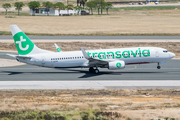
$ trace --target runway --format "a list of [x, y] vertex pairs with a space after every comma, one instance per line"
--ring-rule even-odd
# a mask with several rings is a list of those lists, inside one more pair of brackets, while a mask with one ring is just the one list
[[75, 68], [69, 69], [62, 69], [46, 68], [33, 66], [27, 65], [18, 66], [10, 67], [4, 67], [0, 68], [0, 81], [43, 81], [62, 80], [60, 81], [67, 80], [83, 80], [81, 81], [88, 80], [179, 80], [180, 78], [180, 69], [178, 65], [180, 64], [180, 60], [171, 60], [164, 64], [163, 63], [162, 67], [159, 71], [156, 67], [156, 64], [136, 65], [126, 66], [126, 68], [121, 70], [117, 70], [99, 69], [101, 73], [97, 75], [92, 73], [89, 73], [88, 69]]
[[[119, 39], [131, 39], [136, 40], [141, 39], [145, 39], [158, 40], [156, 39], [161, 40], [169, 40], [167, 39], [179, 40], [180, 38], [180, 36], [28, 36], [29, 38], [33, 40], [34, 39], [44, 40], [46, 39], [51, 40], [52, 38], [52, 40], [56, 39], [65, 40], [80, 40], [87, 39], [91, 40], [96, 39], [104, 40], [109, 39], [107, 40], [112, 39], [116, 40]], [[11, 36], [0, 36], [0, 39], [4, 40], [9, 39], [13, 40], [13, 37]]]
[[60, 90], [73, 89], [180, 89], [180, 82], [178, 81], [149, 81], [145, 80], [141, 81], [135, 80], [121, 81], [117, 80], [105, 81], [74, 81], [70, 80], [72, 81], [5, 81], [0, 81], [0, 90], [8, 89], [9, 90], [16, 89], [37, 90], [44, 89], [51, 90], [56, 89]]

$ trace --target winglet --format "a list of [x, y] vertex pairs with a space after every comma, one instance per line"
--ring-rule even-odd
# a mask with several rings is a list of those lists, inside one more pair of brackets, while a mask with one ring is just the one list
[[61, 52], [62, 51], [56, 43], [54, 43], [55, 46], [57, 50], [57, 52]]
[[83, 54], [83, 55], [86, 59], [90, 59], [91, 58], [81, 46], [81, 50]]

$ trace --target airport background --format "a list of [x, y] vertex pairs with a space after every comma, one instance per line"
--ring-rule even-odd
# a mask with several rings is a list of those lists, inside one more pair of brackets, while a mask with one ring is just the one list
[[[0, 119], [4, 120], [27, 119], [43, 119], [47, 120], [52, 119], [71, 119], [75, 120], [79, 119], [84, 120], [90, 119], [103, 120], [115, 119], [130, 120], [180, 120], [180, 92], [179, 88], [180, 70], [180, 21], [180, 5], [178, 0], [160, 0], [157, 5], [153, 2], [145, 6], [145, 1], [139, 0], [127, 1], [129, 0], [106, 0], [113, 4], [113, 8], [109, 9], [109, 16], [104, 8], [102, 15], [98, 15], [98, 9], [93, 10], [94, 15], [89, 15], [83, 16], [79, 15], [65, 16], [32, 16], [29, 14], [30, 10], [27, 5], [31, 1], [21, 0], [1, 0], [0, 3], [0, 89]], [[162, 47], [176, 53], [176, 59], [171, 60], [161, 66], [163, 67], [159, 72], [156, 68], [157, 64], [137, 65], [127, 66], [124, 70], [110, 71], [106, 69], [101, 69], [102, 73], [98, 75], [91, 74], [85, 69], [56, 69], [44, 68], [22, 64], [5, 54], [15, 54], [16, 50], [10, 30], [9, 25], [16, 24], [33, 40], [38, 47], [52, 51], [56, 51], [54, 44], [55, 42], [64, 51], [80, 50], [80, 46], [86, 49], [122, 48], [124, 47], [151, 46]], [[13, 4], [20, 1], [25, 3], [19, 15]], [[11, 3], [12, 7], [8, 11], [7, 16], [1, 5], [6, 2]], [[76, 0], [69, 0], [69, 3], [76, 6]], [[68, 1], [59, 1], [65, 4]], [[38, 0], [42, 3], [45, 1]], [[49, 2], [57, 2], [53, 0]], [[141, 1], [144, 5], [140, 5]]]

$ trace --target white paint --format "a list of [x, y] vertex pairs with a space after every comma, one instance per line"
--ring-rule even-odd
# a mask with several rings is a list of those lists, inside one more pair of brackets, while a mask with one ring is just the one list
[[25, 49], [24, 47], [23, 49], [22, 44], [23, 40], [25, 43], [26, 39], [25, 38], [24, 40], [22, 35], [20, 38], [20, 41], [16, 41], [16, 44], [19, 44], [19, 48], [24, 51], [26, 51], [29, 47], [29, 45], [26, 45]]
[[[52, 15], [59, 16], [59, 13], [62, 17], [63, 14], [70, 14], [74, 15], [78, 14], [78, 11], [76, 10], [60, 10], [60, 14], [58, 9], [54, 9], [50, 8], [49, 13], [49, 15]], [[35, 13], [35, 15], [47, 15], [46, 9], [44, 8], [39, 8], [39, 13]], [[34, 14], [33, 13], [33, 11], [31, 8], [30, 10], [30, 15]]]
[[17, 25], [10, 25], [11, 32], [13, 36], [17, 33], [20, 32], [22, 32]]
[[134, 88], [139, 89], [143, 88], [143, 89], [147, 87], [147, 88], [151, 87], [152, 88], [162, 88], [168, 86], [166, 89], [171, 89], [177, 87], [179, 88], [180, 86], [180, 81], [170, 80], [163, 81], [157, 80], [139, 80], [141, 81], [135, 80], [128, 80], [124, 81], [124, 80], [122, 81], [0, 81], [0, 88], [1, 90], [6, 89], [27, 89], [27, 90], [30, 89], [60, 89], [58, 90], [65, 89], [109, 89], [109, 86], [112, 90], [114, 86], [114, 88], [125, 89], [129, 89], [131, 86], [134, 90]]

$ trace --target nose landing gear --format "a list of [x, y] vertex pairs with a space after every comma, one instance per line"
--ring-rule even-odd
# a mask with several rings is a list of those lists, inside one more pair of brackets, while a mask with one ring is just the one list
[[157, 69], [160, 69], [161, 67], [162, 66], [157, 66]]
[[161, 67], [158, 62], [157, 70], [158, 69], [162, 68]]

